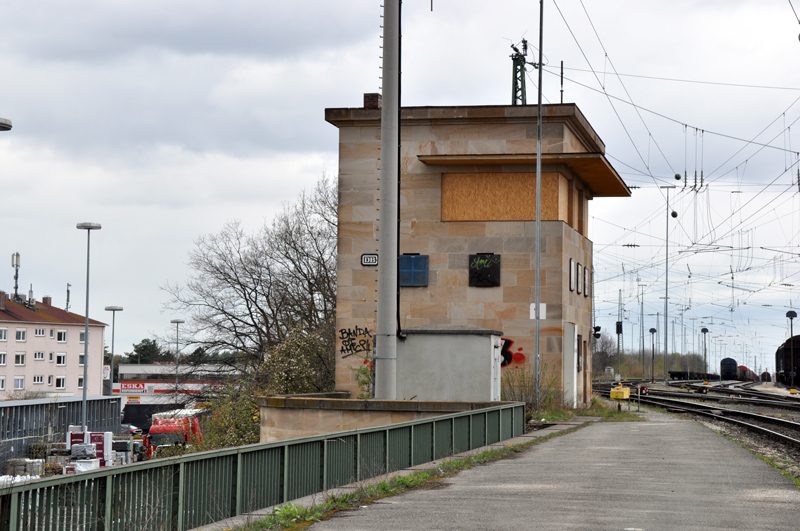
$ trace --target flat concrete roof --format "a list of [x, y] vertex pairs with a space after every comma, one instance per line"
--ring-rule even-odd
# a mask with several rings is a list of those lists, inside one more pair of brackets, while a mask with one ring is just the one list
[[10, 120], [4, 118], [0, 118], [0, 131], [6, 131], [11, 129], [12, 128], [12, 124]]
[[[564, 124], [581, 143], [586, 152], [546, 153], [542, 155], [542, 164], [567, 166], [590, 188], [593, 197], [629, 197], [632, 193], [621, 177], [604, 156], [606, 146], [575, 103], [543, 105], [543, 124]], [[458, 124], [463, 125], [488, 124], [520, 124], [535, 125], [538, 121], [537, 105], [514, 106], [510, 105], [489, 106], [415, 107], [402, 107], [401, 112], [401, 124], [405, 126]], [[456, 166], [496, 165], [508, 166], [536, 164], [536, 153], [485, 153], [470, 155], [456, 154], [418, 155], [418, 159], [427, 165]], [[330, 108], [325, 110], [325, 120], [339, 128], [375, 126], [380, 125], [381, 109], [365, 108]]]

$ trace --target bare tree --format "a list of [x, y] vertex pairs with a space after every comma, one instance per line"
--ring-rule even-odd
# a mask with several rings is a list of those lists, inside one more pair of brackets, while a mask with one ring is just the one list
[[271, 224], [266, 224], [252, 234], [247, 234], [239, 221], [228, 222], [218, 234], [205, 235], [196, 240], [196, 249], [190, 252], [188, 264], [192, 276], [183, 284], [168, 284], [162, 287], [171, 297], [165, 308], [190, 316], [187, 325], [181, 328], [181, 339], [211, 355], [225, 353], [224, 360], [246, 370], [259, 368], [272, 350], [284, 343], [290, 332], [299, 329], [304, 333], [322, 336], [330, 344], [328, 364], [333, 375], [334, 328], [336, 289], [337, 181], [323, 175], [311, 193], [303, 192], [295, 202], [286, 204]]
[[592, 372], [598, 374], [603, 372], [606, 366], [610, 364], [612, 360], [616, 360], [617, 342], [613, 336], [607, 333], [603, 332], [600, 338], [596, 339], [592, 356]]

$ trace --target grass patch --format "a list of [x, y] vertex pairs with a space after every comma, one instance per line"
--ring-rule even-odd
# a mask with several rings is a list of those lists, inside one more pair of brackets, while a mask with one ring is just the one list
[[722, 432], [703, 423], [704, 426], [708, 427], [717, 433], [723, 436], [728, 440], [733, 442], [745, 449], [792, 481], [793, 481], [797, 489], [800, 490], [800, 478], [790, 469], [795, 465], [793, 461], [778, 456], [782, 462], [778, 462], [772, 458], [765, 456], [754, 449], [745, 441], [740, 440], [732, 436]]
[[591, 405], [588, 409], [574, 409], [552, 408], [540, 410], [531, 414], [534, 421], [544, 423], [551, 421], [559, 421], [570, 420], [577, 416], [584, 416], [601, 417], [604, 422], [617, 422], [640, 421], [646, 420], [645, 418], [632, 412], [624, 411], [618, 412], [615, 404], [612, 408], [606, 399], [594, 396]]
[[800, 490], [800, 478], [796, 476], [791, 472], [786, 470], [784, 466], [772, 460], [767, 457], [750, 450], [754, 455], [763, 461], [771, 466], [776, 470], [789, 479], [793, 481], [797, 489]]

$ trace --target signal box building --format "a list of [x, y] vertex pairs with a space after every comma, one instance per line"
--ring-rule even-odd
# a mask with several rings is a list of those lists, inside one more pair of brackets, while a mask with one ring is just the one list
[[[537, 106], [404, 107], [401, 112], [400, 199], [399, 319], [401, 327], [458, 325], [503, 331], [503, 370], [533, 370], [534, 339]], [[541, 388], [561, 393], [566, 406], [586, 405], [591, 399], [592, 242], [587, 238], [589, 201], [596, 198], [630, 196], [630, 190], [604, 156], [604, 144], [575, 104], [557, 104], [544, 106], [542, 154], [541, 293], [540, 332]], [[365, 108], [326, 109], [326, 120], [339, 129], [339, 194], [336, 389], [360, 394], [355, 371], [373, 351], [372, 337], [376, 326], [378, 270], [395, 266], [370, 257], [378, 252], [380, 205], [380, 96], [365, 94]]]

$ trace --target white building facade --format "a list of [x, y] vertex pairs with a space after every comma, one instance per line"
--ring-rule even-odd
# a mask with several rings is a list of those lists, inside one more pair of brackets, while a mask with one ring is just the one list
[[42, 301], [9, 298], [6, 293], [0, 291], [0, 399], [41, 398], [47, 396], [82, 396], [84, 384], [90, 396], [103, 395], [103, 367], [104, 323], [89, 319], [89, 346], [88, 381], [84, 383], [85, 317], [52, 306], [52, 299], [44, 296]]

